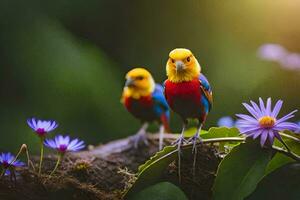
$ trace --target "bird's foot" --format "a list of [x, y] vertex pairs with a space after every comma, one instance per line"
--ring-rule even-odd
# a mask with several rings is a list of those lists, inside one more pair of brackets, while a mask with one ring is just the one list
[[177, 146], [178, 152], [178, 172], [179, 182], [181, 182], [181, 152], [182, 154], [181, 150], [181, 146], [185, 143], [187, 143], [187, 140], [183, 137], [185, 136], [181, 135], [177, 138], [178, 139], [171, 144]]
[[181, 145], [179, 146], [184, 145], [182, 144], [189, 142], [183, 137], [185, 136], [179, 136], [175, 141], [170, 144], [173, 145]]
[[130, 137], [130, 140], [134, 147], [135, 148], [137, 149], [139, 146], [144, 144], [144, 145], [148, 146], [149, 144], [148, 140], [147, 139], [146, 131], [139, 131], [138, 133]]
[[178, 153], [180, 156], [182, 152], [181, 151], [181, 146], [186, 143], [188, 143], [188, 141], [183, 137], [185, 136], [180, 135], [182, 136], [180, 136], [175, 140], [177, 141], [172, 142], [171, 145], [177, 146], [178, 152]]
[[193, 161], [193, 169], [192, 167], [193, 180], [195, 179], [196, 171], [196, 166], [197, 150], [197, 146], [198, 140], [201, 144], [202, 142], [202, 140], [198, 133], [196, 133], [193, 137], [189, 138], [188, 142], [191, 142], [193, 144], [192, 153], [194, 154]]
[[200, 134], [195, 134], [194, 136], [188, 139], [188, 142], [191, 142], [193, 144], [192, 153], [196, 153], [197, 144], [198, 140], [201, 144], [202, 142], [202, 140], [200, 136], [198, 135]]

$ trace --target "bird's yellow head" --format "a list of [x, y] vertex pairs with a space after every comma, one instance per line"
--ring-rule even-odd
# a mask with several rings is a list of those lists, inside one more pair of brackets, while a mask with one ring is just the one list
[[153, 79], [151, 74], [146, 69], [142, 68], [135, 68], [131, 70], [126, 74], [126, 81], [123, 93], [123, 96], [130, 97], [137, 99], [138, 99], [142, 96], [146, 96], [151, 94], [154, 90], [155, 88], [155, 84], [154, 79]]
[[169, 58], [167, 62], [166, 69], [167, 74], [168, 78], [169, 81], [177, 83], [180, 82], [190, 81], [196, 78], [200, 75], [201, 69], [200, 65], [190, 50], [182, 48], [176, 48], [169, 53]]

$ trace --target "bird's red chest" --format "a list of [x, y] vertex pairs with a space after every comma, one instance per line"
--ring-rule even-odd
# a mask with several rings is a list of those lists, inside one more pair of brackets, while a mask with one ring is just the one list
[[171, 82], [168, 79], [165, 83], [165, 96], [168, 103], [171, 108], [176, 112], [180, 114], [185, 117], [194, 117], [198, 116], [201, 112], [202, 111], [201, 100], [202, 92], [201, 94], [200, 82], [197, 78], [193, 80], [188, 82], [175, 83]]
[[173, 83], [167, 80], [165, 84], [165, 93], [167, 100], [170, 105], [172, 105], [177, 99], [180, 100], [180, 99], [185, 100], [185, 103], [200, 102], [201, 94], [200, 83], [198, 79], [196, 79], [188, 82], [174, 83]]
[[125, 106], [129, 111], [135, 108], [139, 108], [141, 109], [145, 108], [145, 109], [149, 107], [152, 107], [153, 103], [153, 101], [150, 95], [148, 96], [144, 96], [138, 99], [135, 99], [130, 97], [126, 97], [125, 100], [124, 104]]
[[149, 94], [149, 96], [144, 96], [138, 99], [135, 99], [130, 97], [126, 97], [124, 103], [124, 105], [129, 112], [133, 114], [136, 118], [148, 121], [151, 121], [157, 118], [157, 117], [154, 112], [154, 103], [152, 98]]

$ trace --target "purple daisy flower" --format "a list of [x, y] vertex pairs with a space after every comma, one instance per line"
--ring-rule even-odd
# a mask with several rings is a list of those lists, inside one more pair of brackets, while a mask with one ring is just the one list
[[229, 128], [234, 126], [235, 124], [234, 119], [233, 121], [232, 117], [228, 116], [223, 116], [225, 117], [221, 117], [218, 121], [217, 123], [219, 127], [226, 126], [224, 127], [229, 127]]
[[300, 121], [297, 122], [297, 123], [299, 127], [297, 131], [296, 132], [296, 133], [300, 133]]
[[40, 120], [38, 120], [34, 118], [31, 118], [27, 120], [27, 124], [41, 137], [44, 137], [48, 132], [52, 131], [56, 128], [58, 127], [58, 123], [56, 121], [50, 120], [46, 121]]
[[76, 139], [71, 140], [69, 136], [65, 136], [59, 135], [52, 139], [46, 139], [44, 143], [45, 145], [46, 146], [50, 148], [55, 149], [59, 152], [61, 153], [65, 153], [69, 151], [78, 151], [84, 148], [85, 147], [84, 142], [76, 138]]
[[282, 100], [277, 101], [272, 111], [271, 104], [271, 98], [268, 98], [265, 107], [263, 100], [259, 97], [259, 106], [255, 102], [251, 101], [251, 105], [249, 104], [243, 103], [244, 106], [249, 112], [252, 116], [243, 114], [237, 114], [236, 116], [240, 118], [237, 122], [237, 127], [241, 133], [246, 135], [246, 137], [251, 137], [254, 139], [260, 137], [260, 143], [263, 147], [268, 139], [270, 145], [272, 145], [275, 137], [281, 141], [282, 141], [281, 137], [278, 132], [285, 130], [295, 131], [299, 129], [299, 125], [291, 122], [287, 122], [288, 119], [292, 118], [297, 110], [293, 111], [279, 119], [277, 117], [282, 106], [283, 102]]
[[6, 169], [13, 169], [17, 167], [21, 167], [25, 166], [25, 163], [22, 162], [18, 160], [15, 160], [15, 156], [12, 154], [8, 152], [9, 153], [1, 153], [0, 156], [0, 165], [2, 168], [2, 169], [6, 170], [5, 175], [9, 175], [11, 173]]

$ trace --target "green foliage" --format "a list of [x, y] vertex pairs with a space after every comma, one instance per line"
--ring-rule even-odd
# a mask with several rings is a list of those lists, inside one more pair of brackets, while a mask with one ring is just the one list
[[[275, 155], [269, 163], [266, 170], [266, 174], [267, 174], [280, 167], [286, 164], [294, 161], [293, 159], [284, 155], [280, 153], [276, 153]], [[287, 144], [291, 151], [299, 155], [300, 155], [300, 146], [299, 142], [298, 142], [294, 140], [288, 139], [283, 137], [284, 142]], [[275, 143], [276, 146], [283, 147], [283, 145], [277, 140]]]
[[202, 135], [201, 137], [204, 139], [214, 138], [229, 137], [236, 137], [240, 135], [240, 134], [237, 128], [218, 127], [211, 127], [207, 133]]
[[300, 163], [292, 163], [283, 166], [275, 170], [271, 173], [264, 177], [257, 186], [256, 190], [251, 194], [247, 200], [270, 199], [277, 199], [300, 200], [300, 195], [299, 191], [300, 185]]
[[160, 181], [160, 179], [163, 173], [169, 164], [177, 158], [177, 148], [173, 146], [168, 146], [163, 149], [163, 150], [158, 152], [152, 157], [144, 164], [139, 167], [138, 178], [131, 188], [130, 189], [126, 194], [126, 198], [138, 192], [147, 187]]
[[[138, 178], [131, 188], [127, 192], [125, 196], [128, 197], [136, 193], [149, 186], [161, 181], [161, 177], [170, 163], [177, 159], [178, 159], [178, 152], [176, 146], [166, 146], [162, 151], [158, 152], [152, 157], [144, 164], [139, 167]], [[208, 139], [219, 138], [225, 138], [231, 136], [238, 136], [238, 131], [234, 128], [229, 128], [223, 127], [221, 128], [210, 128], [207, 132], [203, 131], [202, 133], [203, 143], [205, 143]], [[182, 148], [183, 154], [187, 153], [191, 153], [192, 145], [184, 145]]]
[[167, 146], [163, 148], [164, 149], [158, 152], [147, 161], [146, 162], [146, 163], [140, 166], [139, 165], [138, 174], [140, 174], [142, 172], [148, 167], [159, 159], [171, 152], [172, 152], [177, 149], [176, 148], [175, 146]]
[[221, 162], [219, 166], [216, 179], [214, 184], [213, 191], [213, 196], [215, 200], [241, 200], [248, 195], [255, 189], [256, 185], [264, 174], [266, 166], [272, 157], [272, 153], [270, 150], [261, 148], [258, 143], [252, 141], [244, 144], [241, 144], [233, 149]]
[[[218, 127], [213, 127], [208, 130], [210, 131], [206, 133], [201, 136], [204, 139], [216, 138], [227, 137], [236, 137], [240, 135], [239, 130], [236, 128]], [[220, 142], [219, 145], [219, 151], [221, 152], [225, 152], [226, 150], [230, 150], [235, 146], [239, 144], [239, 142]]]
[[[187, 129], [184, 133], [184, 137], [191, 137], [196, 133], [197, 129], [194, 127], [192, 128]], [[200, 135], [203, 135], [207, 133], [207, 131], [205, 130], [201, 130]], [[179, 137], [179, 134], [178, 135]]]
[[145, 189], [140, 192], [139, 192], [131, 197], [130, 200], [142, 200], [140, 199], [147, 200], [187, 200], [187, 198], [183, 192], [176, 186], [168, 182], [162, 182], [157, 184], [156, 184]]

